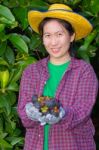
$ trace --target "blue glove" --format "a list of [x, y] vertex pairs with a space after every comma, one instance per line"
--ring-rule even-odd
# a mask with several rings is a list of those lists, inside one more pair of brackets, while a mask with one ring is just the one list
[[39, 121], [39, 120], [42, 115], [41, 111], [40, 113], [39, 110], [36, 108], [35, 108], [32, 102], [28, 102], [30, 103], [27, 103], [25, 107], [27, 116], [28, 116], [28, 118], [34, 121]]
[[65, 111], [61, 106], [60, 109], [59, 116], [57, 117], [52, 114], [47, 114], [46, 116], [46, 120], [45, 118], [46, 122], [46, 123], [51, 124], [55, 124], [59, 122], [65, 115]]

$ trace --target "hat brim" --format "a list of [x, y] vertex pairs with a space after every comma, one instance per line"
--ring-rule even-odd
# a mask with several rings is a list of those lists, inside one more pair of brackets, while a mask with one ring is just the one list
[[28, 20], [31, 27], [35, 32], [39, 33], [38, 28], [40, 23], [43, 19], [47, 17], [52, 18], [57, 18], [62, 19], [67, 21], [71, 24], [75, 31], [75, 40], [77, 40], [81, 39], [85, 37], [91, 32], [92, 28], [92, 26], [88, 20], [82, 16], [78, 14], [71, 11], [53, 10], [45, 12], [33, 11], [33, 10], [29, 12], [28, 15]]

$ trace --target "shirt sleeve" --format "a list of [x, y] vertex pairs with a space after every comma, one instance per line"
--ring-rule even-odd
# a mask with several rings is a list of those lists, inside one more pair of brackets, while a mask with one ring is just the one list
[[63, 128], [67, 128], [71, 129], [79, 125], [80, 124], [82, 124], [87, 121], [90, 117], [92, 110], [93, 107], [95, 103], [96, 99], [96, 97], [98, 89], [98, 82], [95, 74], [93, 69], [91, 65], [86, 65], [86, 67], [85, 65], [83, 69], [82, 67], [82, 71], [79, 82], [76, 94], [74, 98], [75, 103], [72, 106], [68, 107], [67, 105], [66, 111], [67, 109], [67, 114], [60, 123], [65, 127]]
[[[19, 116], [21, 119], [22, 123], [25, 128], [31, 128], [38, 124], [38, 122], [30, 120], [30, 118], [29, 120], [26, 114], [25, 107], [25, 105], [29, 102], [31, 102], [33, 89], [33, 76], [31, 75], [30, 68], [30, 67], [26, 69], [25, 70], [23, 73], [20, 84], [19, 96], [18, 103], [18, 108], [17, 106]], [[32, 76], [32, 78], [30, 77]]]

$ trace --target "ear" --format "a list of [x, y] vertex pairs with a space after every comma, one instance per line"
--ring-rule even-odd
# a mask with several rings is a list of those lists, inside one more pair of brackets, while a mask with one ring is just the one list
[[75, 38], [75, 34], [74, 32], [71, 36], [71, 40], [69, 41], [73, 42]]

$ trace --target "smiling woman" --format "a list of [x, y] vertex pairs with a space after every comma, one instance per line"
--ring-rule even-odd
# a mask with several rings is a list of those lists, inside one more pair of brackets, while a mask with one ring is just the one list
[[[39, 29], [40, 33], [43, 33], [43, 43], [47, 51], [50, 55], [50, 61], [54, 64], [62, 64], [70, 60], [70, 48], [69, 50], [71, 42], [73, 42], [75, 36], [75, 32], [74, 34], [73, 30], [70, 24], [64, 21], [62, 21], [59, 19], [46, 18], [44, 21], [44, 24], [43, 21], [41, 25], [42, 27], [39, 26]], [[71, 27], [71, 31], [70, 28], [70, 26]], [[68, 24], [68, 28], [67, 26]]]
[[[94, 136], [94, 127], [90, 115], [93, 107], [95, 103], [98, 87], [98, 82], [95, 74], [91, 65], [82, 60], [79, 60], [71, 56], [71, 44], [75, 39], [75, 41], [81, 39], [85, 37], [90, 33], [92, 29], [92, 25], [82, 16], [72, 11], [72, 10], [69, 6], [61, 4], [52, 4], [47, 12], [33, 11], [29, 11], [28, 18], [30, 25], [34, 31], [40, 34], [45, 48], [49, 55], [48, 57], [41, 60], [36, 63], [29, 66], [24, 70], [23, 75], [21, 80], [19, 96], [18, 107], [18, 112], [23, 124], [26, 129], [26, 133], [25, 140], [24, 150], [80, 150], [96, 150], [96, 148], [93, 136]], [[40, 97], [47, 100], [52, 98], [54, 109], [51, 106], [50, 108], [46, 107], [44, 102], [42, 99], [42, 105], [37, 106], [39, 99], [36, 97]], [[43, 114], [41, 109], [42, 107], [47, 109], [47, 113]], [[36, 104], [34, 105], [33, 100], [32, 102], [33, 97]], [[55, 116], [56, 111], [58, 111], [58, 115]], [[56, 101], [57, 103], [57, 108], [56, 105]]]

